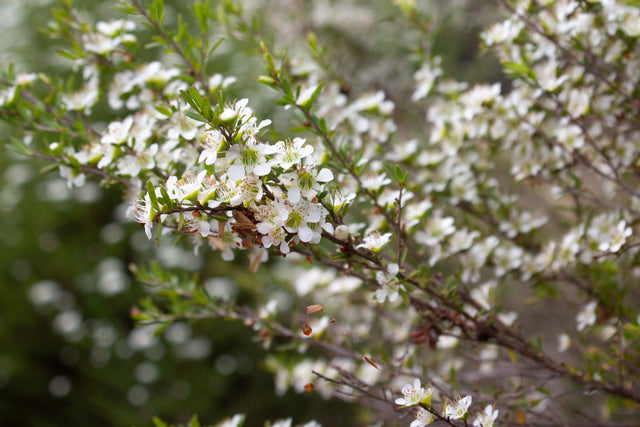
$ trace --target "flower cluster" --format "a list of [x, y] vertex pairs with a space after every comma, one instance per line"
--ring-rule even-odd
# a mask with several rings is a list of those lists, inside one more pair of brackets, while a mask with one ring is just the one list
[[[164, 184], [152, 187], [136, 204], [136, 216], [139, 222], [144, 223], [149, 237], [152, 223], [157, 219], [165, 225], [190, 233], [197, 233], [213, 247], [228, 253], [233, 249], [250, 247], [253, 242], [264, 248], [277, 247], [283, 255], [289, 253], [291, 245], [299, 243], [318, 243], [323, 232], [333, 233], [333, 225], [327, 221], [328, 211], [317, 197], [334, 177], [329, 169], [316, 166], [317, 162], [313, 156], [314, 148], [301, 138], [269, 144], [260, 140], [260, 132], [271, 122], [267, 120], [258, 123], [253, 111], [247, 105], [247, 100], [243, 99], [226, 106], [220, 112], [219, 119], [223, 124], [218, 127], [194, 127], [193, 135], [182, 135], [186, 140], [189, 136], [202, 147], [197, 160], [181, 178], [171, 175]], [[179, 213], [175, 215], [166, 214], [171, 211]]]
[[[395, 400], [395, 404], [405, 407], [420, 405], [415, 414], [415, 420], [411, 423], [411, 427], [423, 427], [431, 423], [434, 419], [435, 410], [431, 405], [431, 400], [435, 390], [433, 386], [429, 386], [426, 390], [423, 386], [422, 388], [420, 379], [416, 378], [413, 383], [407, 384], [401, 389], [403, 397]], [[469, 408], [472, 402], [472, 396], [464, 396], [451, 401], [447, 400], [444, 404], [442, 415], [443, 419], [450, 420], [467, 419]], [[494, 411], [491, 405], [486, 407], [484, 412], [479, 414], [474, 422], [473, 426], [491, 427], [496, 419], [499, 411]]]

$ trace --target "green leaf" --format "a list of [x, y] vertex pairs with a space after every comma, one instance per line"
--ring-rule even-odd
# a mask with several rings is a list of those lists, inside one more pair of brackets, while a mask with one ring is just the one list
[[214, 43], [212, 47], [208, 49], [207, 56], [213, 55], [212, 54], [215, 52], [225, 39], [225, 37], [221, 37], [218, 41]]
[[177, 226], [177, 231], [181, 231], [184, 225], [185, 219], [183, 212], [180, 212], [178, 225]]
[[53, 170], [57, 169], [59, 166], [59, 164], [55, 163], [51, 164], [50, 164], [40, 169], [38, 173], [40, 174], [44, 174], [48, 173]]
[[154, 336], [160, 336], [171, 324], [171, 322], [168, 322], [164, 323], [160, 326], [154, 331]]
[[630, 341], [638, 341], [640, 338], [640, 326], [633, 324], [629, 323], [624, 325], [622, 332], [625, 338], [626, 339]]
[[159, 247], [162, 233], [162, 221], [157, 221], [157, 227], [155, 243], [156, 247]]
[[153, 4], [149, 6], [149, 13], [151, 20], [152, 20], [160, 24], [164, 21], [164, 0], [153, 0]]
[[168, 194], [167, 189], [163, 186], [160, 187], [161, 195], [161, 199], [162, 203], [167, 209], [171, 209], [173, 206], [173, 202]]
[[188, 88], [188, 92], [191, 97], [191, 99], [195, 102], [197, 106], [196, 110], [199, 110], [202, 102], [202, 97], [198, 90], [194, 87], [192, 86]]
[[194, 111], [188, 110], [183, 113], [186, 115], [186, 116], [194, 120], [206, 123], [208, 123], [208, 121], [206, 118], [199, 114]]
[[11, 138], [8, 142], [8, 148], [17, 153], [24, 155], [30, 155], [32, 154], [32, 150], [28, 147], [24, 143], [22, 140], [15, 138]]
[[70, 166], [75, 170], [79, 172], [83, 171], [82, 170], [82, 166], [75, 157], [71, 156], [68, 156], [67, 159], [69, 166]]
[[527, 341], [531, 349], [532, 350], [537, 353], [541, 353], [543, 349], [543, 343], [541, 337], [537, 336], [533, 337], [530, 337]]
[[286, 77], [284, 73], [284, 70], [281, 70], [279, 74], [279, 79], [282, 85], [282, 89], [285, 94], [293, 100], [295, 98], [289, 82]]
[[63, 50], [59, 50], [58, 49], [57, 54], [63, 57], [71, 60], [75, 60], [79, 58], [79, 56], [78, 55], [68, 51]]
[[169, 427], [168, 424], [163, 421], [159, 418], [157, 417], [153, 417], [153, 420], [152, 418], [155, 427]]
[[271, 76], [275, 76], [277, 73], [274, 60], [272, 56], [267, 49], [265, 44], [263, 40], [260, 43], [263, 53], [264, 59], [266, 63], [267, 69], [269, 72]]
[[319, 95], [324, 86], [324, 82], [320, 82], [317, 86], [309, 101], [305, 102], [305, 105], [302, 105], [306, 108], [311, 108], [311, 107]]
[[277, 84], [275, 80], [272, 77], [266, 76], [263, 75], [258, 78], [258, 82], [272, 87], [277, 86]]
[[529, 67], [522, 63], [503, 61], [502, 64], [504, 68], [505, 73], [517, 78], [525, 80], [536, 80], [535, 74]]
[[197, 415], [193, 415], [193, 416], [190, 421], [188, 427], [201, 427], [201, 426], [198, 419]]
[[147, 181], [146, 186], [147, 192], [149, 196], [153, 209], [157, 212], [161, 211], [158, 202], [155, 192], [155, 189], [151, 181]]
[[137, 15], [138, 13], [134, 6], [131, 5], [123, 2], [113, 7], [115, 10], [124, 12], [124, 13], [133, 15]]
[[207, 121], [207, 122], [213, 119], [214, 115], [210, 100], [206, 97], [202, 99], [201, 110], [203, 116]]
[[196, 102], [188, 91], [181, 91], [181, 94], [183, 98], [194, 110], [199, 111], [200, 107], [198, 103]]
[[295, 127], [291, 129], [290, 128], [290, 132], [295, 133], [299, 133], [309, 131], [309, 128], [305, 126], [301, 126], [299, 127]]
[[200, 51], [197, 46], [193, 46], [190, 51], [191, 53], [191, 57], [195, 58], [195, 62], [194, 66], [195, 68], [199, 68], [198, 64], [201, 64], [203, 59]]
[[201, 3], [195, 3], [193, 7], [194, 12], [196, 19], [198, 22], [202, 33], [206, 34], [208, 30], [208, 24], [210, 13], [210, 5], [208, 1], [205, 1]]
[[405, 173], [404, 173], [398, 165], [395, 165], [394, 169], [394, 173], [398, 182], [400, 185], [404, 185], [406, 181], [409, 172]]
[[171, 117], [172, 115], [172, 114], [171, 110], [164, 106], [159, 105], [155, 107], [156, 111], [168, 117]]
[[178, 29], [174, 38], [174, 41], [178, 44], [180, 44], [183, 40], [187, 40], [187, 43], [191, 41], [190, 35], [189, 34], [187, 25], [182, 21], [182, 15], [178, 15], [178, 22], [177, 27]]
[[309, 31], [307, 36], [309, 47], [315, 52], [318, 50], [317, 37], [315, 33], [310, 31]]
[[144, 46], [145, 49], [148, 50], [152, 49], [156, 47], [163, 47], [167, 45], [167, 43], [163, 40], [155, 40], [157, 41], [153, 41], [146, 44]]
[[319, 128], [322, 133], [327, 134], [328, 132], [328, 128], [326, 122], [327, 121], [323, 118], [320, 118], [319, 121], [315, 115], [314, 118], [318, 123], [319, 127]]

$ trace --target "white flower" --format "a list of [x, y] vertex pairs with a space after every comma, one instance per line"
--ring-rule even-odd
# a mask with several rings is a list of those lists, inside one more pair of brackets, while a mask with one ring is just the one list
[[203, 150], [199, 157], [198, 162], [203, 162], [204, 160], [205, 165], [212, 165], [217, 159], [218, 152], [222, 146], [224, 142], [224, 138], [222, 134], [218, 129], [212, 129], [205, 132], [201, 140], [201, 143], [203, 147]]
[[553, 91], [567, 80], [569, 79], [569, 76], [563, 73], [558, 77], [557, 77], [558, 64], [555, 58], [552, 57], [542, 64], [536, 67], [535, 70], [538, 82], [543, 89], [547, 91]]
[[235, 121], [236, 118], [240, 117], [243, 122], [248, 119], [253, 115], [253, 111], [247, 106], [249, 100], [245, 98], [243, 99], [237, 100], [233, 106], [225, 106], [222, 112], [219, 117], [222, 121], [226, 122], [230, 122]]
[[114, 51], [120, 44], [134, 42], [136, 39], [134, 35], [126, 33], [135, 29], [135, 22], [127, 20], [113, 20], [108, 22], [102, 21], [98, 22], [95, 28], [96, 32], [83, 34], [82, 39], [84, 43], [84, 47], [87, 51], [102, 55]]
[[361, 181], [362, 187], [369, 190], [378, 191], [382, 187], [386, 185], [391, 183], [391, 179], [386, 176], [385, 172], [379, 174], [377, 173], [369, 173], [361, 176]]
[[96, 30], [105, 35], [111, 37], [115, 36], [115, 35], [124, 31], [133, 31], [135, 28], [135, 24], [133, 21], [120, 19], [120, 20], [101, 21], [96, 23]]
[[272, 426], [270, 427], [291, 427], [292, 425], [292, 421], [291, 417], [286, 419], [279, 420], [270, 425]]
[[406, 384], [401, 390], [403, 397], [395, 400], [396, 404], [404, 407], [417, 405], [421, 403], [429, 404], [433, 393], [433, 388], [431, 385], [426, 389], [421, 386], [420, 379], [416, 378], [413, 382], [414, 383]]
[[318, 89], [319, 84], [316, 84], [305, 89], [300, 92], [296, 100], [296, 104], [305, 108], [309, 107], [311, 103], [311, 99]]
[[205, 169], [196, 176], [194, 173], [189, 173], [183, 178], [179, 180], [176, 176], [170, 176], [166, 183], [166, 188], [168, 193], [171, 198], [180, 202], [193, 199], [197, 196], [202, 186], [206, 173]]
[[469, 231], [466, 227], [455, 232], [451, 237], [449, 241], [449, 252], [454, 253], [469, 249], [472, 245], [474, 241], [480, 234], [478, 231]]
[[219, 250], [221, 253], [221, 258], [226, 261], [231, 261], [234, 259], [235, 255], [233, 251], [234, 248], [242, 247], [242, 238], [234, 231], [232, 229], [228, 221], [224, 227], [222, 233], [216, 232], [217, 236], [209, 235], [207, 239], [210, 247], [214, 250]]
[[492, 405], [487, 405], [484, 410], [484, 411], [477, 414], [476, 418], [473, 423], [473, 427], [493, 427], [494, 423], [498, 416], [499, 412], [498, 410], [494, 410]]
[[[606, 245], [600, 244], [599, 247], [600, 250], [607, 250], [607, 249], [611, 252], [618, 252], [622, 246], [625, 244], [627, 237], [631, 236], [632, 232], [632, 228], [627, 226], [625, 221], [621, 219], [616, 225], [615, 229], [611, 231], [610, 241]], [[604, 246], [608, 246], [608, 248], [602, 249]]]
[[118, 37], [112, 38], [99, 33], [89, 33], [84, 35], [83, 35], [82, 39], [84, 43], [84, 48], [89, 52], [100, 54], [105, 54], [110, 52], [116, 49], [122, 40], [122, 39]]
[[62, 97], [62, 101], [66, 108], [71, 111], [76, 111], [83, 110], [85, 114], [89, 114], [91, 111], [91, 107], [97, 102], [99, 95], [99, 87], [98, 77], [92, 78], [77, 91], [63, 94]]
[[314, 224], [319, 224], [323, 218], [324, 214], [326, 214], [321, 206], [303, 199], [296, 203], [290, 204], [289, 214], [285, 223], [285, 229], [290, 233], [297, 233], [299, 240], [305, 243], [319, 243], [321, 236], [321, 230]]
[[280, 245], [281, 253], [289, 253], [289, 248], [286, 241], [286, 231], [284, 228], [285, 223], [289, 215], [289, 210], [285, 204], [277, 200], [272, 203], [259, 206], [255, 215], [257, 231], [262, 234], [262, 243], [265, 248]]
[[24, 86], [28, 85], [36, 79], [38, 78], [37, 74], [33, 73], [21, 73], [16, 76], [15, 81], [14, 83], [18, 86]]
[[492, 85], [483, 84], [477, 85], [465, 92], [460, 97], [460, 101], [464, 107], [463, 114], [464, 119], [471, 120], [476, 115], [482, 112], [484, 104], [492, 102], [500, 96], [501, 86], [499, 82]]
[[399, 271], [399, 268], [398, 264], [392, 263], [387, 266], [387, 271], [378, 271], [376, 274], [376, 281], [382, 286], [376, 290], [375, 297], [378, 302], [382, 304], [387, 298], [389, 302], [393, 302], [398, 298], [401, 285], [399, 281], [396, 277]]
[[381, 235], [378, 231], [373, 231], [365, 236], [362, 243], [355, 247], [358, 248], [363, 248], [378, 252], [383, 246], [387, 244], [392, 234], [393, 233], [386, 233]]
[[314, 200], [317, 194], [322, 191], [323, 187], [321, 183], [325, 183], [334, 179], [333, 173], [328, 168], [324, 168], [319, 171], [317, 171], [313, 164], [309, 162], [305, 162], [305, 166], [299, 169], [295, 172], [280, 175], [280, 180], [284, 183], [288, 190], [287, 195], [288, 200], [292, 203], [297, 203], [303, 197], [308, 200]]
[[231, 85], [237, 81], [236, 77], [231, 76], [229, 77], [224, 77], [221, 73], [216, 73], [209, 79], [208, 84], [210, 89], [213, 90], [219, 88], [224, 89]]
[[229, 418], [222, 421], [217, 424], [216, 423], [216, 427], [239, 427], [243, 424], [245, 419], [245, 415], [243, 414], [236, 414], [231, 418]]
[[576, 316], [577, 330], [580, 331], [584, 330], [587, 326], [591, 326], [595, 323], [597, 318], [596, 313], [597, 303], [596, 301], [592, 301], [585, 306]]
[[421, 407], [419, 407], [416, 413], [415, 419], [411, 423], [409, 427], [423, 427], [429, 425], [433, 420], [433, 414], [425, 409]]
[[569, 123], [568, 118], [564, 117], [556, 127], [554, 132], [558, 142], [562, 143], [568, 150], [579, 149], [584, 146], [584, 133], [579, 126]]
[[135, 203], [134, 208], [134, 215], [136, 222], [143, 224], [145, 229], [145, 233], [150, 240], [151, 238], [151, 230], [153, 223], [153, 219], [155, 218], [156, 214], [151, 204], [150, 197], [147, 193], [144, 198], [138, 198]]
[[133, 116], [128, 116], [123, 122], [116, 121], [109, 124], [107, 131], [102, 137], [101, 142], [105, 144], [121, 144], [125, 142], [129, 136], [129, 132], [132, 126], [133, 122]]
[[489, 310], [492, 306], [492, 302], [491, 293], [496, 287], [497, 282], [494, 280], [486, 283], [474, 289], [470, 293], [470, 295], [475, 302], [484, 310]]
[[567, 106], [567, 110], [571, 116], [576, 117], [582, 116], [584, 114], [588, 111], [590, 102], [590, 94], [585, 90], [576, 89], [572, 89], [569, 94], [569, 98]]
[[468, 413], [468, 409], [472, 402], [472, 396], [469, 395], [455, 400], [447, 402], [445, 406], [443, 416], [453, 419], [461, 419]]
[[493, 254], [493, 260], [495, 264], [495, 274], [499, 277], [504, 276], [509, 271], [517, 268], [522, 265], [524, 252], [523, 249], [517, 246], [510, 245], [508, 246], [500, 246], [496, 248]]
[[[195, 216], [194, 216], [192, 212], [186, 212], [184, 215], [184, 222], [183, 229], [189, 232], [194, 233], [199, 233], [202, 237], [206, 237], [212, 233], [212, 229], [211, 225], [207, 219]], [[213, 220], [214, 224], [213, 231], [218, 229], [216, 220]]]
[[84, 173], [78, 173], [72, 168], [68, 166], [64, 165], [60, 165], [59, 168], [60, 176], [67, 180], [67, 187], [70, 189], [75, 186], [76, 187], [80, 187], [84, 185], [86, 180], [86, 177]]
[[486, 45], [488, 46], [512, 40], [517, 36], [524, 27], [524, 23], [519, 19], [510, 19], [494, 24], [480, 35]]
[[[242, 203], [243, 198], [242, 189], [236, 182], [229, 179], [226, 179], [222, 182], [218, 182], [214, 184], [215, 189], [214, 194], [215, 203], [210, 200], [208, 202], [209, 206], [224, 203], [233, 206], [237, 206]], [[226, 176], [222, 178], [228, 178]]]
[[120, 174], [122, 175], [137, 176], [142, 169], [153, 169], [154, 165], [154, 155], [158, 150], [157, 144], [153, 144], [147, 152], [143, 152], [136, 155], [127, 154], [119, 160], [117, 166]]
[[413, 75], [416, 82], [416, 87], [414, 92], [410, 98], [415, 102], [426, 97], [430, 92], [437, 77], [442, 76], [442, 69], [440, 68], [441, 58], [439, 57], [434, 57], [431, 63], [424, 63], [420, 69]]
[[570, 347], [571, 343], [571, 339], [569, 335], [565, 333], [563, 333], [558, 336], [558, 346], [557, 351], [561, 353], [565, 351]]
[[511, 312], [502, 313], [498, 313], [497, 316], [499, 320], [503, 323], [508, 326], [512, 326], [514, 324], [518, 317], [518, 313], [514, 311], [509, 311]]
[[172, 115], [171, 120], [171, 127], [168, 128], [166, 132], [168, 139], [177, 140], [181, 137], [186, 140], [193, 140], [196, 136], [201, 126], [201, 123], [187, 116], [185, 112], [189, 110], [189, 105], [185, 103], [180, 103], [179, 107], [179, 111]]
[[625, 243], [627, 239], [632, 233], [632, 228], [628, 227], [625, 220], [617, 220], [617, 215], [613, 213], [603, 214], [594, 217], [587, 231], [587, 235], [591, 241], [597, 245], [598, 250], [605, 252], [617, 252]]
[[441, 217], [435, 216], [430, 218], [429, 218], [425, 227], [424, 231], [420, 231], [416, 233], [416, 241], [427, 246], [433, 246], [441, 242], [447, 236], [453, 234], [456, 230], [453, 217]]
[[351, 109], [358, 111], [373, 111], [378, 110], [381, 114], [388, 115], [392, 112], [395, 106], [393, 102], [389, 100], [385, 100], [385, 93], [381, 90], [380, 90], [372, 94], [364, 94], [351, 105]]
[[274, 146], [261, 143], [251, 144], [246, 145], [238, 144], [233, 145], [227, 152], [226, 157], [232, 163], [227, 172], [230, 179], [234, 181], [242, 180], [248, 173], [253, 173], [258, 176], [264, 176], [269, 173], [276, 162], [272, 159], [268, 160], [266, 156], [273, 154], [277, 151]]
[[280, 141], [275, 144], [275, 147], [277, 151], [277, 156], [278, 166], [279, 166], [286, 170], [295, 164], [298, 164], [304, 158], [310, 155], [314, 152], [314, 148], [312, 145], [306, 144], [306, 139], [297, 137], [290, 141]]

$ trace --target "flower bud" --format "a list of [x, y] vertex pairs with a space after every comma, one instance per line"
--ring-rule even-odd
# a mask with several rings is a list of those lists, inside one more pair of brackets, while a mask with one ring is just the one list
[[343, 224], [338, 226], [337, 226], [335, 230], [335, 235], [338, 239], [343, 240], [345, 240], [349, 238], [349, 230], [347, 226]]

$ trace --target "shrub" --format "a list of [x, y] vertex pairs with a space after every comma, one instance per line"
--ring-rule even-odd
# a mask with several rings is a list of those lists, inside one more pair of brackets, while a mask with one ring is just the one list
[[2, 119], [14, 125], [20, 136], [7, 142], [17, 153], [48, 160], [72, 188], [85, 185], [90, 178], [120, 190], [131, 207], [130, 215], [156, 244], [178, 234], [183, 245], [208, 258], [214, 254], [254, 273], [241, 291], [153, 266], [132, 268], [139, 282], [149, 284], [153, 295], [131, 310], [134, 320], [160, 333], [176, 321], [221, 318], [243, 322], [268, 351], [264, 362], [276, 377], [276, 393], [294, 390], [371, 406], [371, 419], [392, 423], [400, 414], [411, 413], [411, 427], [437, 422], [453, 425], [547, 425], [629, 422], [637, 417], [640, 338], [636, 228], [640, 202], [638, 155], [640, 94], [638, 87], [640, 9], [630, 1], [498, 1], [507, 17], [481, 33], [483, 48], [499, 57], [504, 74], [497, 83], [457, 81], [435, 49], [444, 39], [433, 10], [409, 0], [367, 3], [287, 2], [283, 4], [221, 1], [193, 4], [193, 18], [169, 23], [162, 0], [146, 5], [130, 0], [121, 7], [122, 19], [85, 23], [70, 6], [59, 10], [49, 32], [68, 46], [61, 52], [74, 66], [57, 75], [5, 72], [0, 100]]

